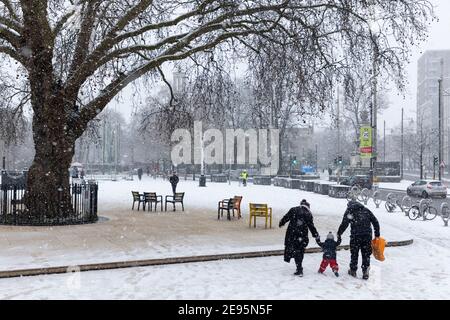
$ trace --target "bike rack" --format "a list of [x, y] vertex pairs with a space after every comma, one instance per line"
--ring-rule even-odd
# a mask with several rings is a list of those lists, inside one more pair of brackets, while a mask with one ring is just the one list
[[379, 208], [382, 202], [382, 201], [379, 197], [380, 194], [379, 191], [375, 191], [373, 194], [373, 200], [375, 204], [377, 209]]
[[358, 201], [359, 200], [365, 204], [363, 205], [367, 205], [370, 198], [370, 191], [366, 188], [365, 188], [359, 193], [358, 197]]
[[447, 227], [448, 227], [448, 224], [450, 216], [450, 212], [448, 204], [444, 202], [444, 203], [441, 204], [441, 217], [444, 223], [444, 226]]
[[[404, 196], [402, 200], [401, 205], [402, 212], [406, 213], [405, 214], [406, 217], [408, 214], [409, 209], [412, 207], [412, 201], [410, 197], [408, 196]], [[411, 205], [407, 206], [405, 205], [405, 202], [407, 202]], [[408, 210], [405, 210], [405, 208], [408, 208]]]

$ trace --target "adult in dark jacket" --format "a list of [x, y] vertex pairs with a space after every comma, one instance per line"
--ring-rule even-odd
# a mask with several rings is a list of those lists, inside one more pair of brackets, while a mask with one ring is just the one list
[[375, 237], [380, 237], [380, 228], [378, 220], [370, 210], [358, 202], [356, 201], [350, 201], [338, 231], [338, 240], [345, 231], [351, 225], [350, 244], [351, 260], [349, 274], [356, 278], [356, 274], [358, 262], [359, 251], [361, 251], [362, 263], [363, 279], [367, 280], [369, 278], [370, 260], [370, 256], [372, 253], [371, 240], [372, 242], [372, 226], [373, 226]]
[[138, 177], [140, 181], [142, 178], [143, 173], [143, 169], [141, 168], [140, 167], [137, 171]]
[[174, 171], [172, 175], [169, 179], [169, 181], [172, 187], [173, 192], [174, 196], [176, 192], [176, 188], [179, 181], [179, 177], [177, 176], [175, 172]]
[[289, 211], [281, 220], [279, 224], [280, 228], [289, 222], [285, 238], [285, 246], [284, 259], [288, 264], [294, 257], [297, 269], [294, 275], [303, 276], [303, 269], [302, 264], [304, 255], [304, 251], [309, 242], [309, 237], [308, 228], [315, 240], [320, 241], [319, 235], [314, 225], [312, 213], [311, 213], [309, 204], [306, 200], [302, 200], [300, 206], [292, 208]]

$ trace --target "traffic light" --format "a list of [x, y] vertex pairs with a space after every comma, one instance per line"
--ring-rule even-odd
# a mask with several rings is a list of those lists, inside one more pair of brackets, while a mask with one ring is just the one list
[[344, 157], [340, 156], [338, 158], [338, 163], [341, 165], [343, 162], [343, 158]]
[[297, 165], [298, 161], [297, 162], [297, 158], [295, 155], [292, 160], [292, 164], [295, 165]]
[[436, 156], [434, 156], [434, 164], [436, 167], [439, 163], [439, 158]]

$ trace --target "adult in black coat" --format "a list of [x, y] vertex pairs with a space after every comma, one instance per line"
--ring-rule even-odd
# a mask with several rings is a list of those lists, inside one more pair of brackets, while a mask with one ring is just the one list
[[177, 176], [175, 172], [174, 171], [172, 175], [169, 179], [169, 181], [172, 187], [173, 194], [175, 195], [176, 191], [176, 188], [179, 181], [179, 177]]
[[289, 222], [289, 225], [286, 232], [285, 241], [285, 246], [284, 259], [288, 264], [294, 257], [297, 269], [295, 275], [303, 276], [303, 269], [302, 265], [305, 249], [309, 242], [309, 236], [308, 229], [316, 240], [320, 241], [319, 235], [314, 225], [312, 213], [311, 213], [309, 204], [306, 200], [302, 200], [300, 206], [292, 208], [289, 211], [281, 220], [279, 224], [280, 228]]
[[345, 231], [351, 225], [350, 244], [351, 260], [349, 274], [356, 278], [356, 274], [358, 262], [359, 251], [361, 251], [362, 263], [363, 279], [367, 280], [369, 278], [370, 260], [370, 256], [372, 253], [371, 240], [372, 242], [372, 226], [373, 226], [375, 237], [380, 237], [380, 226], [378, 220], [370, 210], [358, 202], [356, 201], [350, 201], [338, 231], [338, 240]]

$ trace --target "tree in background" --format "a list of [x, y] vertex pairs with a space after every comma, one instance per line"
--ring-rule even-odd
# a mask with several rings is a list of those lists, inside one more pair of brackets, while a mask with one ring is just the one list
[[[69, 216], [72, 212], [68, 170], [74, 155], [75, 142], [87, 128], [89, 124], [124, 88], [140, 79], [149, 85], [153, 79], [161, 75], [160, 68], [164, 63], [195, 57], [210, 50], [240, 50], [251, 47], [258, 38], [266, 39], [268, 45], [281, 45], [278, 39], [286, 39], [287, 43], [297, 43], [297, 47], [306, 46], [298, 55], [308, 52], [308, 64], [314, 70], [303, 80], [312, 83], [327, 73], [334, 73], [362, 64], [370, 64], [367, 52], [375, 47], [380, 68], [392, 74], [401, 87], [403, 76], [402, 70], [408, 57], [408, 48], [426, 35], [426, 26], [433, 14], [430, 2], [426, 0], [412, 0], [392, 1], [385, 0], [363, 1], [334, 0], [320, 1], [286, 0], [184, 0], [141, 0], [119, 1], [84, 0], [24, 0], [18, 1], [0, 0], [0, 57], [15, 66], [9, 72], [15, 85], [18, 100], [28, 99], [33, 113], [32, 125], [35, 148], [35, 157], [29, 171], [25, 201], [29, 216], [44, 213], [49, 217]], [[380, 28], [375, 32], [372, 26], [376, 21]], [[303, 86], [306, 82], [300, 82], [294, 85]]]

